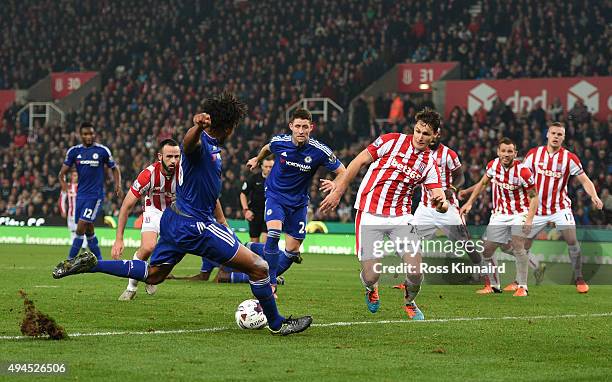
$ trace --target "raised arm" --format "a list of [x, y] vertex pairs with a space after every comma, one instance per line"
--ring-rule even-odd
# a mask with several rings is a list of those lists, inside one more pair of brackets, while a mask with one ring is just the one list
[[207, 128], [211, 126], [211, 120], [210, 115], [205, 113], [201, 113], [194, 116], [193, 120], [194, 126], [189, 129], [185, 135], [183, 142], [183, 151], [185, 154], [189, 154], [195, 151], [200, 144], [200, 138], [203, 131]]
[[372, 156], [368, 150], [365, 149], [353, 159], [345, 170], [338, 173], [334, 181], [335, 185], [335, 189], [324, 199], [320, 206], [321, 213], [325, 213], [337, 207], [342, 196], [346, 191], [348, 187], [357, 175], [362, 167], [370, 164], [373, 160]]
[[119, 213], [118, 220], [118, 225], [116, 233], [116, 237], [115, 241], [111, 250], [111, 255], [114, 260], [121, 258], [122, 253], [124, 248], [124, 243], [123, 241], [125, 228], [127, 224], [128, 216], [131, 211], [136, 204], [139, 198], [133, 194], [133, 192], [129, 191], [123, 200]]
[[262, 147], [262, 148], [256, 157], [251, 158], [246, 164], [248, 169], [252, 171], [256, 169], [262, 162], [267, 156], [271, 154], [270, 145], [271, 144], [267, 144]]

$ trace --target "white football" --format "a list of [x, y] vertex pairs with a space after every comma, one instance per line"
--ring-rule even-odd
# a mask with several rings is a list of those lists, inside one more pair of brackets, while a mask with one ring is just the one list
[[262, 308], [258, 301], [254, 299], [250, 299], [242, 302], [237, 308], [235, 315], [236, 322], [239, 327], [243, 329], [261, 329], [267, 325], [267, 319], [263, 312]]

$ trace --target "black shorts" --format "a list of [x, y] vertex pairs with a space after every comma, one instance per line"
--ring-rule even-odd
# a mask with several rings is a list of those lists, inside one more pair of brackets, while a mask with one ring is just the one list
[[267, 228], [265, 220], [263, 211], [259, 212], [254, 212], [255, 216], [253, 220], [248, 222], [249, 228], [249, 236], [252, 238], [259, 237], [263, 231], [267, 233]]

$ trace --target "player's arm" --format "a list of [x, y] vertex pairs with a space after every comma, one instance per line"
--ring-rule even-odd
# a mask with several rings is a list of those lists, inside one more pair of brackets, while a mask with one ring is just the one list
[[242, 210], [244, 217], [247, 221], [252, 221], [254, 217], [254, 213], [249, 209], [248, 204], [248, 200], [247, 193], [249, 193], [251, 188], [251, 184], [248, 180], [244, 182], [244, 183], [239, 197]]
[[[331, 192], [335, 189], [336, 185], [337, 184], [333, 181], [329, 179], [320, 179], [321, 187], [320, 185], [319, 190], [326, 193]], [[336, 169], [332, 171], [332, 172], [336, 174], [336, 180], [340, 176], [346, 172], [346, 169], [342, 163], [340, 163], [340, 166]]]
[[256, 157], [251, 158], [246, 164], [248, 169], [252, 171], [258, 167], [263, 161], [266, 157], [270, 155], [272, 152], [270, 148], [270, 144], [265, 144], [262, 148]]
[[538, 208], [539, 200], [538, 194], [535, 186], [528, 189], [529, 208], [525, 223], [523, 227], [523, 232], [528, 235], [532, 226], [534, 217]]
[[200, 138], [205, 129], [211, 126], [211, 120], [210, 115], [205, 113], [197, 114], [193, 117], [193, 125], [187, 132], [183, 140], [183, 152], [186, 154], [190, 154], [196, 150], [200, 145]]
[[462, 165], [451, 172], [453, 181], [449, 187], [445, 192], [447, 199], [451, 197], [453, 193], [457, 193], [461, 187], [462, 187], [465, 182], [465, 178], [463, 169]]
[[58, 175], [58, 177], [62, 192], [67, 192], [68, 188], [66, 180], [66, 177], [71, 168], [72, 167], [65, 164], [63, 164]]
[[117, 197], [122, 198], [124, 195], [121, 185], [121, 172], [118, 165], [116, 165], [110, 170], [112, 171], [115, 187], [115, 193]]
[[111, 251], [111, 255], [114, 260], [118, 259], [121, 257], [124, 247], [123, 241], [125, 228], [127, 224], [128, 216], [131, 211], [138, 201], [140, 199], [133, 192], [131, 189], [125, 196], [125, 197], [120, 208], [118, 219], [118, 225], [116, 233], [116, 238]]
[[469, 196], [474, 190], [478, 184], [478, 183], [475, 184], [465, 189], [463, 189], [458, 192], [458, 196], [459, 200], [462, 200]]
[[592, 203], [597, 209], [601, 210], [603, 207], [603, 203], [599, 197], [598, 197], [596, 189], [593, 183], [587, 175], [583, 172], [575, 177], [579, 180], [586, 192], [591, 198]]
[[228, 227], [230, 227], [229, 226], [225, 217], [223, 211], [220, 201], [217, 199], [215, 208], [214, 213], [215, 220], [219, 223]]
[[466, 203], [461, 207], [460, 212], [461, 214], [465, 214], [469, 213], [472, 207], [473, 203], [478, 197], [482, 191], [486, 189], [489, 184], [491, 180], [486, 173], [481, 179], [474, 187], [473, 191], [470, 197]]
[[67, 216], [66, 204], [68, 195], [67, 192], [61, 191], [60, 193], [59, 204], [59, 208], [62, 218], [66, 218]]
[[369, 165], [374, 160], [368, 149], [365, 149], [355, 157], [344, 171], [340, 170], [334, 181], [335, 185], [334, 189], [323, 201], [320, 205], [320, 209], [321, 213], [325, 213], [337, 207], [342, 196], [346, 191], [348, 187], [357, 175], [363, 166]]

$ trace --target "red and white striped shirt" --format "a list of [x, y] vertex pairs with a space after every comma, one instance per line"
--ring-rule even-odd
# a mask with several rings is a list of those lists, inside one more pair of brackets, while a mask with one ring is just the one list
[[431, 152], [428, 148], [423, 151], [417, 150], [412, 143], [413, 136], [399, 133], [384, 134], [366, 148], [374, 160], [370, 165], [368, 170], [360, 185], [354, 207], [358, 210], [384, 216], [399, 216], [411, 214], [411, 203], [414, 187], [422, 183], [427, 189], [440, 188], [440, 175]]
[[527, 212], [529, 208], [529, 203], [528, 190], [535, 186], [535, 181], [532, 172], [519, 161], [516, 159], [510, 168], [505, 168], [502, 164], [500, 159], [496, 158], [487, 164], [486, 174], [491, 180], [492, 184], [493, 206], [493, 212], [503, 214], [513, 215]]
[[69, 183], [66, 192], [62, 191], [60, 194], [59, 207], [61, 214], [65, 213], [69, 217], [74, 217], [75, 213], [76, 197], [77, 195], [78, 183]]
[[176, 177], [171, 174], [164, 175], [162, 172], [162, 163], [158, 161], [149, 166], [141, 172], [133, 183], [130, 191], [138, 198], [145, 197], [144, 206], [144, 210], [155, 209], [159, 211], [163, 211], [168, 206], [175, 200], [176, 188]]
[[567, 188], [568, 180], [570, 175], [579, 175], [584, 173], [580, 160], [576, 155], [563, 148], [557, 152], [552, 154], [549, 153], [546, 146], [540, 146], [529, 151], [524, 160], [524, 165], [532, 171], [535, 175], [536, 184], [539, 196], [539, 206], [536, 214], [545, 216], [553, 214], [561, 210], [571, 208], [571, 202], [567, 194]]
[[[432, 154], [435, 159], [435, 162], [438, 167], [440, 175], [440, 184], [443, 190], [445, 190], [449, 188], [453, 181], [452, 172], [461, 167], [461, 163], [456, 152], [441, 143]], [[432, 208], [436, 208], [432, 204], [430, 195], [423, 184], [422, 186], [421, 193], [421, 203], [425, 206]], [[449, 204], [458, 207], [458, 202], [453, 194], [449, 200]]]

